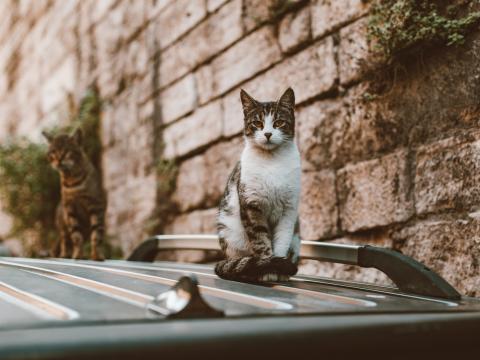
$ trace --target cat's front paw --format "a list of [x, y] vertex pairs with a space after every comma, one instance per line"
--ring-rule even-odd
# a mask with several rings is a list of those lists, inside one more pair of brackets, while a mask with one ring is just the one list
[[101, 250], [91, 251], [91, 260], [98, 261], [104, 261], [104, 259], [105, 259], [102, 251]]
[[298, 270], [298, 268], [296, 264], [292, 263], [289, 259], [281, 257], [273, 257], [270, 265], [274, 270], [274, 272], [288, 277], [296, 274]]
[[72, 254], [72, 258], [76, 260], [80, 260], [83, 259], [83, 251], [81, 247], [75, 247]]

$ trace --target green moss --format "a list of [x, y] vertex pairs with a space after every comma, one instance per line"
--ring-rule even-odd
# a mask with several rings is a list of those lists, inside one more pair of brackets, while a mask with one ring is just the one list
[[467, 33], [477, 25], [480, 19], [480, 11], [474, 11], [474, 6], [480, 4], [478, 0], [463, 1], [451, 0], [376, 0], [373, 5], [368, 27], [368, 33], [376, 51], [390, 60], [405, 51], [417, 47], [438, 44], [449, 46], [463, 44]]
[[32, 143], [24, 138], [16, 143], [12, 143], [0, 147], [0, 193], [4, 210], [13, 217], [13, 226], [10, 236], [23, 236], [28, 230], [38, 234], [39, 245], [32, 248], [27, 246], [27, 253], [34, 255], [41, 249], [47, 250], [49, 243], [55, 238], [55, 211], [60, 198], [60, 188], [58, 174], [50, 166], [46, 158], [46, 145]]
[[377, 94], [373, 94], [369, 92], [364, 92], [361, 97], [364, 102], [368, 102], [373, 101], [379, 97], [379, 95]]
[[178, 171], [178, 168], [174, 160], [160, 159], [157, 163], [156, 167], [156, 171], [158, 183], [158, 189], [159, 193], [168, 195], [172, 193], [175, 189], [176, 179]]

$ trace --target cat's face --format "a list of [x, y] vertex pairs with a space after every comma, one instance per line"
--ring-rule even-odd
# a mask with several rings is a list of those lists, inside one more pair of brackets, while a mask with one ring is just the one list
[[242, 89], [240, 95], [244, 113], [244, 133], [247, 140], [252, 144], [264, 150], [271, 151], [288, 142], [292, 141], [294, 136], [295, 120], [294, 113], [295, 99], [293, 90], [289, 87], [277, 102], [260, 102], [255, 100]]
[[77, 130], [73, 135], [68, 135], [62, 134], [55, 136], [53, 136], [45, 132], [42, 133], [49, 143], [48, 155], [48, 160], [52, 166], [54, 168], [61, 172], [68, 173], [72, 173], [77, 168], [81, 166], [83, 161], [82, 136], [81, 130]]

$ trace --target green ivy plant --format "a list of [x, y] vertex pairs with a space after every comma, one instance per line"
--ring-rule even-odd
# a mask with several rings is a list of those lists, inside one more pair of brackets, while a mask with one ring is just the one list
[[374, 50], [390, 60], [400, 54], [415, 47], [436, 44], [442, 44], [448, 46], [464, 44], [466, 34], [476, 26], [480, 19], [480, 11], [476, 11], [475, 7], [479, 4], [479, 0], [374, 0], [368, 26], [369, 37], [374, 46]]
[[13, 219], [13, 225], [10, 235], [23, 238], [29, 230], [39, 235], [37, 239], [40, 243], [35, 246], [26, 246], [27, 254], [31, 256], [37, 255], [42, 249], [46, 249], [48, 245], [55, 237], [55, 215], [56, 207], [60, 199], [60, 188], [58, 175], [50, 166], [46, 158], [46, 145], [33, 143], [25, 139], [15, 142], [0, 147], [0, 194], [4, 209]]

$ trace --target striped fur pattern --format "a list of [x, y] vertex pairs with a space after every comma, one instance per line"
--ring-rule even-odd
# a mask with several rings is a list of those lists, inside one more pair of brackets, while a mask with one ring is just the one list
[[289, 87], [277, 102], [259, 102], [242, 90], [240, 94], [244, 112], [244, 130], [245, 146], [240, 160], [229, 177], [218, 211], [217, 228], [221, 247], [227, 259], [218, 263], [214, 269], [221, 278], [246, 281], [270, 281], [285, 280], [296, 273], [300, 243], [297, 229], [298, 205], [300, 190], [300, 156], [294, 140], [295, 119], [294, 114], [294, 91]]
[[[98, 174], [82, 148], [82, 141], [83, 135], [81, 130], [77, 129], [73, 135], [62, 134], [53, 136], [45, 132], [43, 134], [49, 142], [48, 158], [51, 165], [60, 173], [61, 183], [61, 203], [57, 211], [57, 224], [60, 234], [60, 257], [71, 257], [75, 259], [83, 259], [83, 245], [85, 239], [89, 239], [91, 247], [90, 257], [94, 260], [103, 260], [101, 248], [104, 237], [104, 227], [105, 197]], [[69, 254], [71, 246], [74, 250]]]

